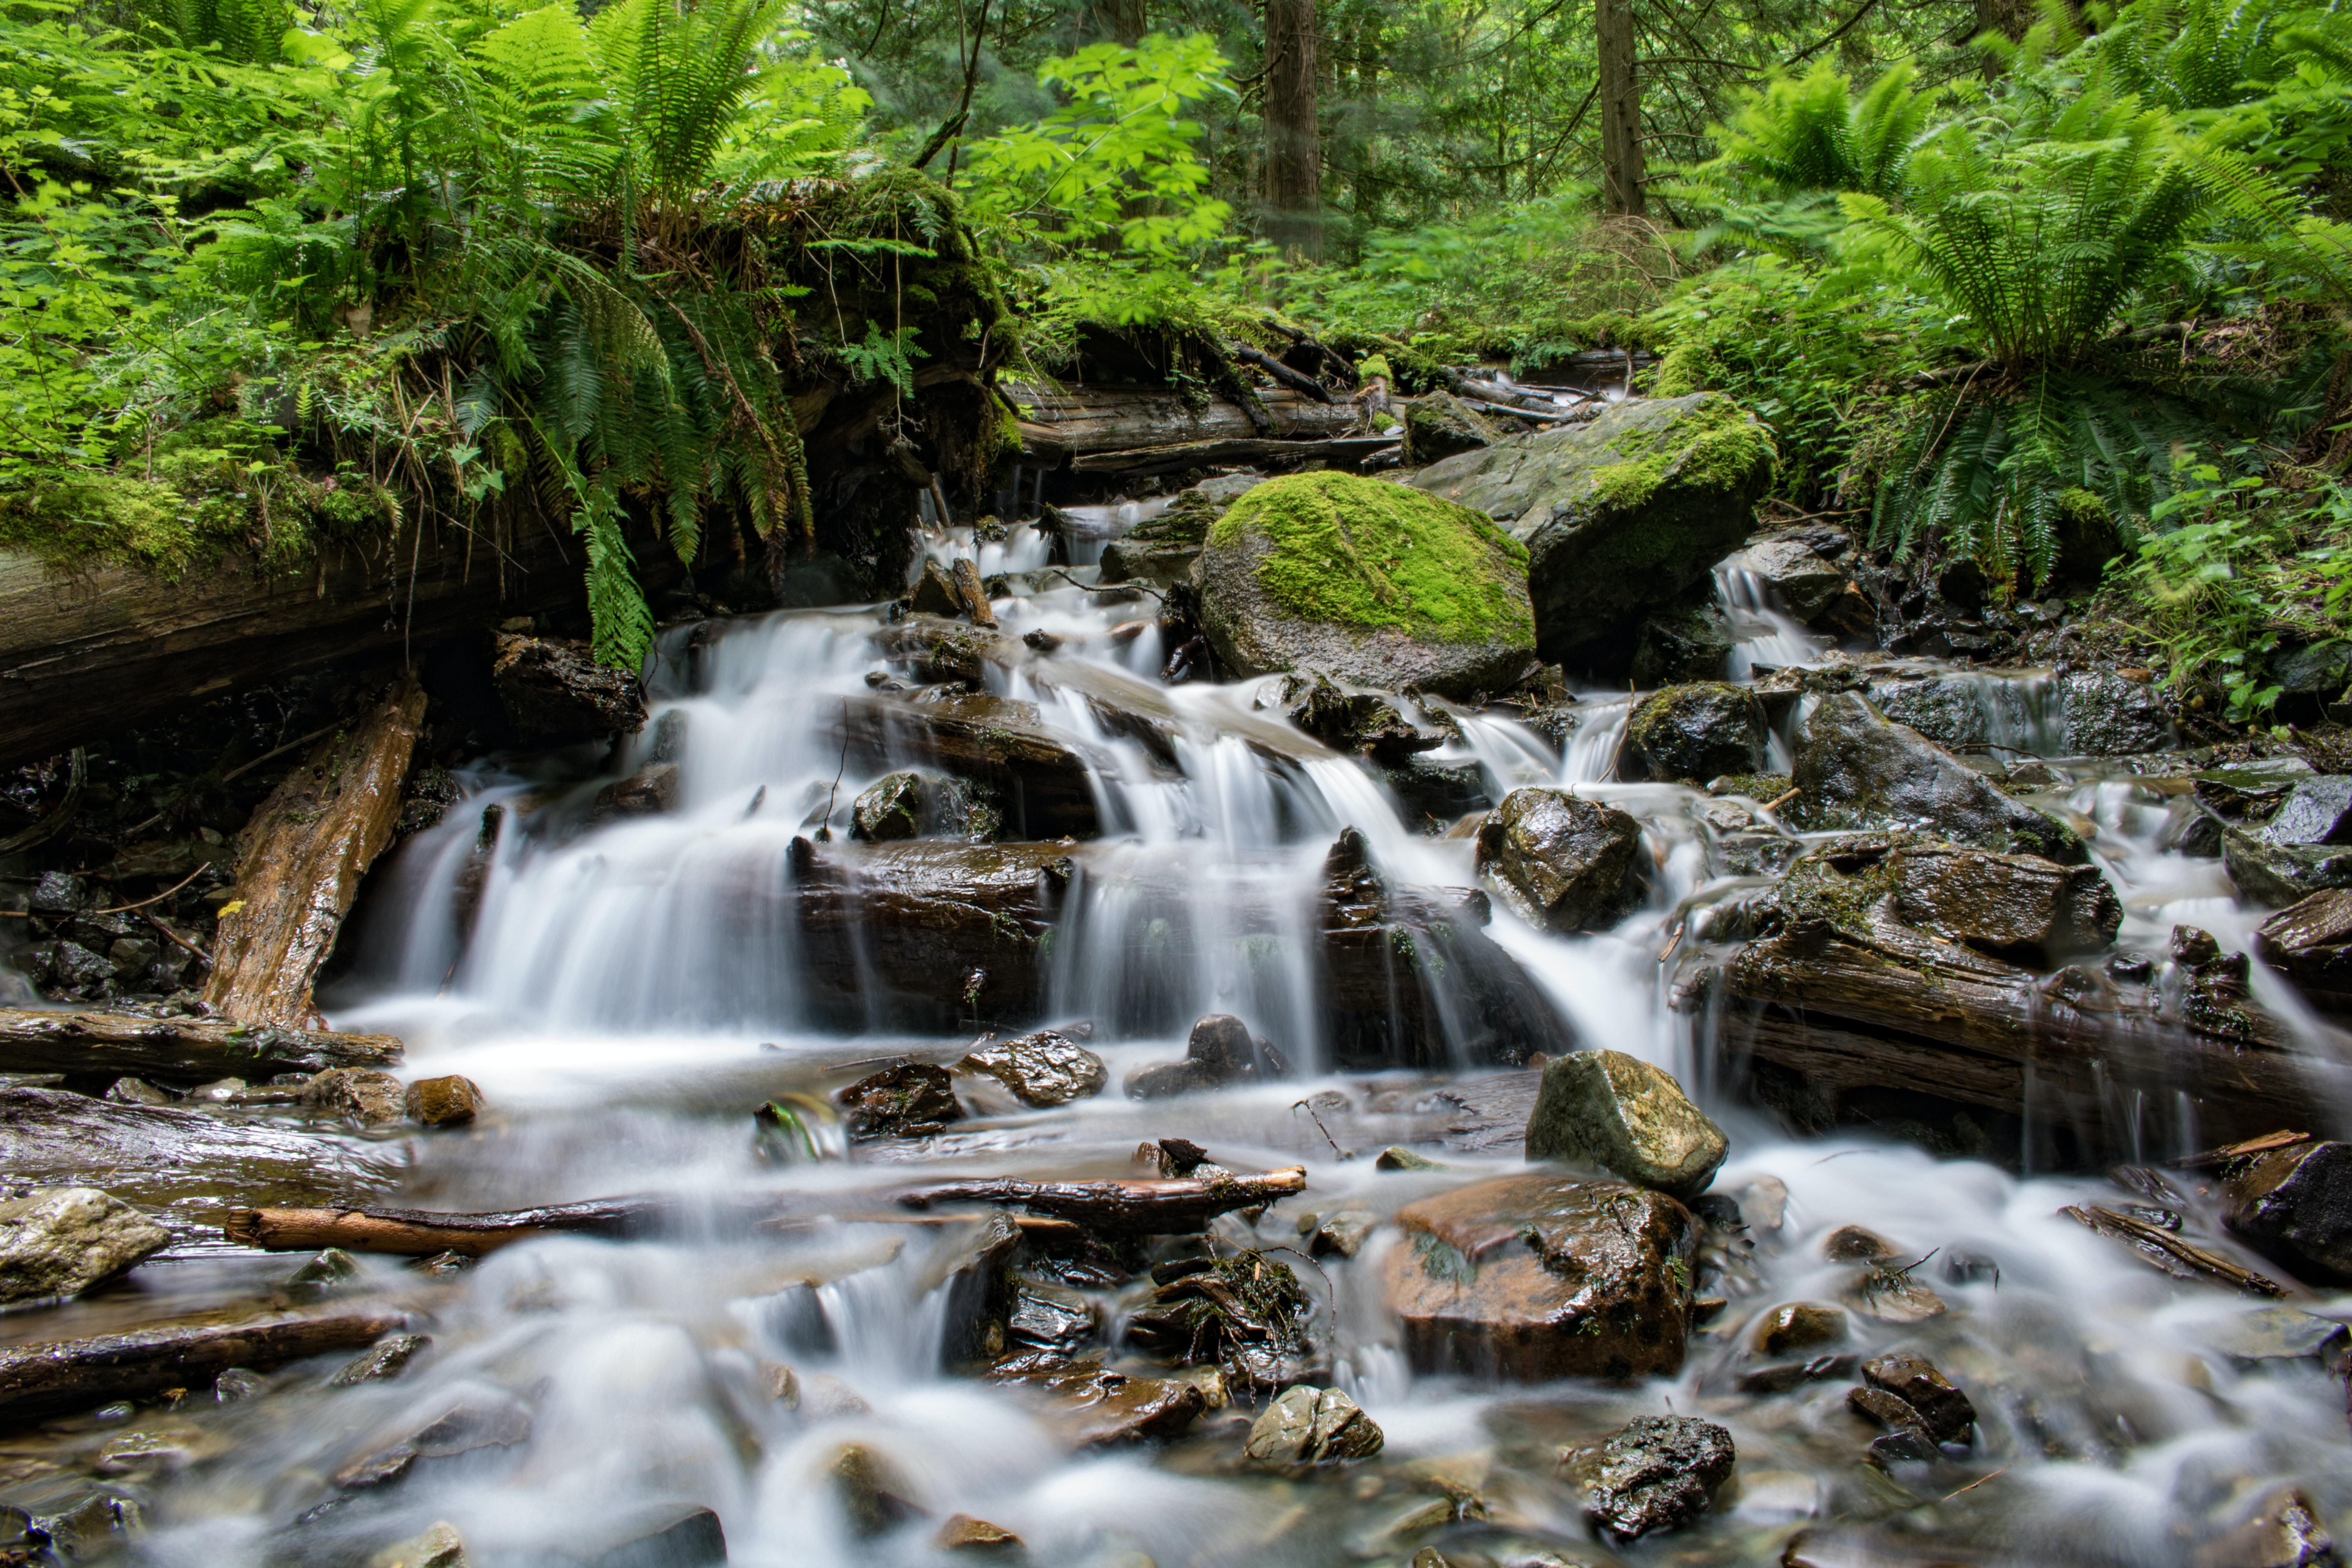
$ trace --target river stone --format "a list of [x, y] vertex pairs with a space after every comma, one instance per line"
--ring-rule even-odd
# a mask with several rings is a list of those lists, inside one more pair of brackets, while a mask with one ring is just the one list
[[1702, 782], [1725, 775], [1753, 775], [1764, 771], [1769, 731], [1762, 705], [1749, 691], [1715, 680], [1666, 688], [1643, 700], [1633, 710], [1626, 728], [1626, 748], [1643, 760], [1651, 777], [1661, 780]]
[[369, 1068], [333, 1068], [315, 1074], [302, 1089], [301, 1104], [321, 1114], [348, 1118], [370, 1126], [401, 1119], [406, 1111], [406, 1089], [391, 1073]]
[[2268, 1307], [2240, 1313], [2207, 1329], [2204, 1342], [2236, 1362], [2251, 1365], [2278, 1362], [2314, 1361], [2341, 1371], [2352, 1335], [2344, 1323], [2290, 1307]]
[[2333, 1012], [2352, 1009], [2352, 889], [2315, 892], [2272, 916], [2255, 933], [2254, 952], [2267, 963], [2285, 973], [2314, 1005]]
[[1784, 1304], [1762, 1315], [1750, 1335], [1750, 1346], [1757, 1353], [1777, 1355], [1843, 1340], [1847, 1331], [1847, 1317], [1841, 1309], [1828, 1304], [1801, 1301]]
[[1282, 1466], [1349, 1460], [1371, 1457], [1384, 1447], [1384, 1433], [1347, 1394], [1336, 1389], [1318, 1389], [1302, 1384], [1288, 1389], [1253, 1422], [1244, 1448], [1247, 1458], [1269, 1465]]
[[853, 803], [851, 837], [874, 843], [915, 838], [922, 833], [928, 814], [923, 778], [914, 772], [898, 772], [888, 774], [858, 795]]
[[1572, 931], [1616, 914], [1626, 900], [1642, 837], [1639, 822], [1627, 814], [1558, 789], [1532, 786], [1512, 790], [1480, 826], [1476, 840], [1475, 867], [1489, 887], [1532, 923], [1556, 932]]
[[2260, 835], [2269, 844], [2282, 846], [2341, 846], [2352, 842], [2352, 776], [2319, 775], [2298, 781]]
[[991, 1522], [958, 1512], [950, 1517], [934, 1539], [934, 1545], [942, 1551], [994, 1553], [1018, 1553], [1024, 1544], [1019, 1536]]
[[1215, 476], [1180, 492], [1160, 515], [1140, 521], [1104, 550], [1099, 578], [1103, 584], [1137, 580], [1166, 586], [1188, 581], [1192, 567], [1202, 550], [1213, 524], [1242, 496], [1265, 480], [1265, 475], [1248, 471]]
[[2352, 1283], [2352, 1143], [2322, 1142], [2268, 1152], [2230, 1174], [2225, 1184], [2229, 1205], [2223, 1217], [2226, 1226], [2258, 1250], [2308, 1282], [2330, 1284]]
[[2273, 844], [2255, 831], [2229, 826], [2221, 834], [2221, 857], [2229, 876], [2242, 896], [2256, 903], [2276, 906], [2291, 905], [2315, 892], [2352, 887], [2352, 847]]
[[169, 1245], [170, 1234], [140, 1211], [98, 1189], [84, 1187], [36, 1187], [0, 1200], [0, 1304], [75, 1296], [129, 1269]]
[[1288, 1062], [1270, 1042], [1252, 1035], [1244, 1021], [1228, 1015], [1208, 1015], [1196, 1021], [1189, 1036], [1186, 1058], [1179, 1062], [1150, 1065], [1129, 1075], [1122, 1088], [1129, 1099], [1151, 1099], [1268, 1079], [1288, 1078], [1291, 1071]]
[[677, 809], [680, 791], [678, 767], [674, 762], [652, 762], [625, 777], [603, 786], [591, 800], [585, 818], [590, 826], [602, 826], [626, 817], [663, 815]]
[[1180, 1436], [1207, 1407], [1207, 1396], [1196, 1383], [1179, 1378], [1138, 1377], [1112, 1371], [1095, 1369], [1009, 1380], [1013, 1385], [1034, 1387], [1046, 1398], [1047, 1417], [1066, 1447], [1075, 1449], [1109, 1447]]
[[1673, 1074], [1623, 1052], [1599, 1048], [1557, 1058], [1545, 1066], [1537, 1101], [1527, 1126], [1526, 1154], [1529, 1161], [1558, 1160], [1595, 1163], [1623, 1179], [1687, 1200], [1705, 1191], [1727, 1153], [1727, 1143], [1719, 1128], [1689, 1100]]
[[646, 709], [635, 674], [600, 664], [588, 642], [499, 633], [491, 670], [492, 682], [518, 739], [527, 745], [563, 744], [637, 731], [646, 721]]
[[1940, 1442], [1965, 1442], [1976, 1420], [1976, 1413], [1969, 1397], [1927, 1359], [1909, 1352], [1893, 1352], [1864, 1362], [1861, 1371], [1867, 1385], [1899, 1398], [1918, 1415], [1929, 1435]]
[[1344, 690], [1319, 670], [1286, 677], [1281, 692], [1286, 717], [1301, 730], [1341, 752], [1369, 751], [1381, 760], [1393, 763], [1444, 744], [1444, 735], [1422, 732], [1410, 723], [1386, 694]]
[[1595, 1527], [1622, 1542], [1688, 1525], [1709, 1510], [1711, 1493], [1730, 1477], [1738, 1456], [1728, 1430], [1715, 1422], [1673, 1415], [1638, 1417], [1594, 1449], [1572, 1456], [1570, 1466], [1585, 1489], [1587, 1516]]
[[1504, 438], [1504, 431], [1486, 416], [1446, 391], [1437, 390], [1412, 400], [1402, 408], [1404, 461], [1416, 468], [1461, 453], [1486, 447]]
[[2095, 865], [2060, 866], [2038, 857], [1998, 854], [1951, 845], [1904, 842], [1887, 857], [1899, 917], [1908, 924], [1998, 956], [2042, 968], [2110, 945], [2119, 929], [2124, 909], [2104, 872]]
[[2278, 1488], [2263, 1495], [2246, 1522], [2200, 1545], [2190, 1558], [2191, 1568], [2341, 1568], [2342, 1561], [2315, 1504], [2299, 1488]]
[[948, 1122], [961, 1119], [965, 1112], [954, 1095], [950, 1069], [930, 1063], [908, 1063], [869, 1074], [839, 1091], [835, 1098], [843, 1111], [845, 1123], [852, 1139], [865, 1141], [888, 1137], [925, 1137], [940, 1133]]
[[379, 1341], [337, 1372], [328, 1384], [332, 1387], [353, 1387], [366, 1383], [387, 1381], [399, 1377], [410, 1363], [432, 1344], [430, 1336], [413, 1333], [396, 1333]]
[[1582, 668], [1602, 642], [1627, 647], [1643, 613], [1672, 604], [1744, 540], [1771, 473], [1776, 452], [1767, 431], [1728, 398], [1708, 393], [1672, 399], [1632, 399], [1612, 404], [1591, 421], [1506, 439], [1425, 468], [1410, 481], [1422, 489], [1476, 509], [1507, 526], [1528, 547], [1528, 579], [1542, 658]]
[[1066, 1362], [1094, 1332], [1096, 1323], [1093, 1304], [1080, 1292], [1059, 1284], [1024, 1279], [1017, 1281], [1013, 1309], [1007, 1319], [1007, 1331], [1013, 1350], [1026, 1354], [1045, 1353]]
[[449, 1127], [468, 1124], [475, 1119], [485, 1100], [479, 1087], [460, 1075], [445, 1075], [417, 1080], [409, 1086], [404, 1096], [404, 1108], [410, 1119], [428, 1127]]
[[1384, 480], [1316, 471], [1270, 479], [1244, 495], [1215, 523], [1193, 573], [1201, 590], [1202, 625], [1217, 658], [1236, 675], [1316, 668], [1350, 683], [1395, 689], [1408, 685], [1459, 698], [1515, 688], [1534, 665], [1535, 630], [1527, 593], [1525, 548], [1477, 512]]
[[1887, 721], [1859, 694], [1843, 691], [1820, 697], [1800, 739], [1793, 767], [1793, 785], [1803, 793], [1783, 812], [1807, 831], [1926, 828], [1963, 843], [2000, 852], [2032, 854], [2063, 864], [2080, 864], [2088, 858], [2083, 843], [2070, 828], [2001, 793], [1951, 754], [1906, 726]]
[[836, 1450], [825, 1471], [835, 1498], [853, 1532], [866, 1539], [880, 1536], [908, 1520], [922, 1517], [926, 1511], [903, 1496], [908, 1489], [889, 1462], [861, 1445], [845, 1444]]
[[1527, 1174], [1478, 1184], [1407, 1205], [1394, 1216], [1405, 1240], [1388, 1256], [1387, 1300], [1401, 1321], [1406, 1357], [1417, 1371], [1540, 1383], [1571, 1375], [1622, 1379], [1676, 1373], [1682, 1364], [1688, 1329], [1688, 1260], [1698, 1229], [1687, 1210], [1666, 1195], [1617, 1182]]
[[912, 613], [954, 618], [963, 615], [965, 606], [952, 577], [937, 561], [927, 557], [910, 595]]
[[1651, 612], [1640, 622], [1630, 676], [1638, 688], [1651, 689], [1691, 682], [1720, 682], [1728, 677], [1735, 636], [1728, 616], [1716, 605], [1679, 603]]
[[2061, 710], [2066, 752], [2078, 756], [2135, 755], [2168, 750], [2174, 743], [2174, 728], [2159, 688], [2151, 680], [2133, 680], [2111, 671], [2073, 671], [2059, 679]]
[[1053, 1029], [1046, 1029], [1003, 1042], [992, 1042], [968, 1054], [956, 1064], [956, 1070], [987, 1075], [997, 1079], [1024, 1104], [1047, 1109], [1099, 1093], [1108, 1082], [1108, 1072], [1103, 1058]]
[[1843, 570], [1823, 557], [1806, 542], [1793, 537], [1759, 541], [1727, 559], [1723, 564], [1750, 572], [1774, 590], [1790, 615], [1800, 621], [1810, 621], [1841, 595], [1848, 579]]
[[469, 1568], [463, 1542], [455, 1527], [445, 1521], [436, 1523], [421, 1534], [379, 1552], [370, 1559], [370, 1568]]

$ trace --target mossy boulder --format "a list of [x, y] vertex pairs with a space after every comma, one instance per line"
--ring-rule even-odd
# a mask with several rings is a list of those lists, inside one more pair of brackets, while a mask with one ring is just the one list
[[1719, 776], [1760, 773], [1766, 762], [1769, 728], [1762, 704], [1748, 690], [1718, 681], [1669, 687], [1641, 700], [1629, 719], [1627, 744], [1654, 779], [1704, 783]]
[[1487, 447], [1504, 436], [1495, 424], [1449, 393], [1433, 392], [1404, 407], [1402, 422], [1406, 462], [1415, 465], [1429, 464], [1461, 453]]
[[1627, 399], [1586, 423], [1505, 440], [1434, 464], [1411, 480], [1418, 488], [1475, 509], [1508, 527], [1529, 550], [1529, 580], [1542, 658], [1584, 668], [1629, 658], [1635, 628], [1645, 612], [1672, 603], [1743, 542], [1752, 529], [1752, 509], [1769, 481], [1777, 452], [1765, 428], [1727, 397], [1706, 392], [1675, 399]]
[[1193, 571], [1210, 644], [1227, 668], [1243, 675], [1313, 668], [1348, 682], [1392, 689], [1411, 684], [1449, 697], [1508, 689], [1534, 665], [1535, 629], [1528, 592], [1525, 547], [1478, 512], [1391, 482], [1318, 471], [1271, 479], [1251, 489], [1218, 518]]

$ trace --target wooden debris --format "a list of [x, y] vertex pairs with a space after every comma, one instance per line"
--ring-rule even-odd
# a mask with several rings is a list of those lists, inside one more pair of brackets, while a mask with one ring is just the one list
[[1221, 466], [1308, 462], [1354, 463], [1394, 444], [1394, 437], [1347, 436], [1316, 439], [1239, 437], [1085, 453], [1074, 458], [1070, 466], [1076, 472], [1118, 472], [1140, 475]]
[[1218, 1214], [1268, 1205], [1306, 1190], [1305, 1167], [1292, 1167], [1256, 1175], [1226, 1174], [1211, 1181], [1183, 1179], [1040, 1182], [1003, 1179], [949, 1183], [902, 1193], [898, 1202], [908, 1207], [924, 1208], [939, 1203], [972, 1202], [1023, 1207], [1047, 1216], [1068, 1220], [1097, 1231], [1175, 1235], [1198, 1231]]
[[255, 1080], [273, 1074], [352, 1067], [386, 1068], [401, 1062], [404, 1048], [397, 1037], [285, 1027], [248, 1027], [219, 1018], [155, 1018], [126, 1014], [48, 1012], [0, 1008], [0, 1072], [130, 1075], [173, 1081], [207, 1082], [233, 1076]]
[[2095, 1232], [2123, 1242], [2152, 1266], [2174, 1279], [2218, 1283], [2260, 1297], [2283, 1297], [2291, 1293], [2287, 1287], [2138, 1218], [2099, 1205], [2068, 1205], [2060, 1212]]
[[229, 1242], [268, 1250], [309, 1250], [337, 1247], [347, 1251], [416, 1256], [452, 1252], [473, 1258], [540, 1235], [561, 1232], [626, 1236], [654, 1226], [676, 1210], [676, 1204], [666, 1198], [634, 1196], [542, 1207], [472, 1214], [367, 1208], [242, 1208], [232, 1211], [222, 1229]]
[[0, 1349], [0, 1420], [16, 1424], [95, 1406], [118, 1399], [206, 1389], [217, 1374], [232, 1366], [265, 1370], [311, 1355], [363, 1347], [405, 1324], [398, 1313], [370, 1311], [265, 1318], [240, 1322], [173, 1325], [89, 1339]]
[[2221, 1166], [2235, 1160], [2299, 1144], [2310, 1141], [2311, 1134], [2300, 1131], [2280, 1131], [2188, 1156], [2175, 1163], [2182, 1169], [2206, 1169]]

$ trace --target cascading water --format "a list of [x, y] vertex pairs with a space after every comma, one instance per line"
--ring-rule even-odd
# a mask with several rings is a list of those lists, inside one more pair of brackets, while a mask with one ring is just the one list
[[[162, 1566], [353, 1562], [446, 1520], [478, 1568], [590, 1561], [664, 1510], [714, 1510], [735, 1564], [930, 1563], [943, 1521], [966, 1513], [1019, 1535], [1034, 1563], [1081, 1565], [1440, 1563], [2176, 1564], [2273, 1481], [2293, 1481], [2327, 1515], [2352, 1506], [2342, 1386], [2319, 1358], [2232, 1354], [2243, 1309], [2218, 1293], [2182, 1292], [2057, 1211], [2114, 1194], [2092, 1178], [2029, 1178], [1849, 1132], [1797, 1142], [1724, 1097], [1673, 993], [1718, 909], [1761, 880], [1718, 863], [1727, 823], [1776, 835], [1766, 804], [1615, 779], [1628, 710], [1623, 694], [1583, 693], [1564, 748], [1496, 713], [1464, 714], [1439, 763], [1475, 763], [1490, 796], [1528, 784], [1566, 786], [1643, 823], [1645, 892], [1610, 930], [1551, 936], [1496, 903], [1489, 933], [1541, 986], [1580, 1037], [1665, 1065], [1709, 1100], [1734, 1148], [1717, 1185], [1748, 1228], [1710, 1288], [1731, 1300], [1675, 1379], [1504, 1386], [1412, 1373], [1380, 1283], [1406, 1242], [1382, 1229], [1357, 1254], [1301, 1262], [1327, 1371], [1385, 1430], [1385, 1451], [1337, 1481], [1242, 1467], [1244, 1391], [1167, 1448], [1073, 1448], [1063, 1414], [1028, 1387], [950, 1374], [950, 1308], [977, 1222], [908, 1223], [891, 1195], [915, 1176], [1124, 1177], [1139, 1140], [1190, 1138], [1234, 1171], [1305, 1164], [1306, 1199], [1215, 1226], [1229, 1244], [1305, 1248], [1299, 1213], [1391, 1215], [1409, 1201], [1520, 1168], [1514, 1147], [1440, 1149], [1441, 1163], [1391, 1172], [1370, 1157], [1384, 1143], [1442, 1141], [1479, 1080], [1445, 1070], [1339, 1071], [1311, 963], [1324, 858], [1348, 827], [1395, 884], [1470, 886], [1472, 841], [1415, 833], [1383, 784], [1256, 704], [1275, 682], [1158, 688], [1159, 632], [1087, 592], [1086, 574], [1019, 578], [995, 606], [1010, 637], [1043, 631], [1058, 648], [985, 678], [1085, 762], [1100, 839], [1073, 846], [1039, 961], [1045, 1016], [1092, 1022], [1112, 1091], [1040, 1111], [978, 1090], [977, 1116], [844, 1160], [787, 1159], [748, 1115], [767, 1100], [823, 1096], [881, 1063], [955, 1058], [967, 1040], [875, 1006], [848, 1023], [811, 998], [839, 992], [792, 919], [794, 892], [849, 841], [858, 795], [923, 753], [850, 745], [856, 706], [902, 670], [876, 653], [880, 611], [806, 612], [667, 633], [650, 671], [651, 722], [612, 758], [476, 763], [462, 803], [381, 873], [368, 949], [334, 1008], [338, 1026], [397, 1030], [415, 1070], [473, 1077], [494, 1110], [473, 1131], [418, 1141], [409, 1194], [421, 1206], [475, 1209], [661, 1192], [691, 1219], [646, 1240], [543, 1237], [447, 1276], [366, 1262], [362, 1282], [428, 1321], [434, 1347], [400, 1380], [345, 1390], [289, 1372], [267, 1399], [206, 1413], [186, 1472], [152, 1479], [141, 1560]], [[1750, 1311], [1847, 1289], [1820, 1237], [1849, 1225], [1887, 1237], [1950, 1310], [1915, 1322], [1850, 1302], [1844, 1355], [1918, 1347], [1974, 1392], [1980, 1436], [1968, 1459], [1926, 1480], [1870, 1468], [1839, 1377], [1769, 1398], [1739, 1392]], [[1739, 1468], [1709, 1519], [1659, 1547], [1596, 1541], [1557, 1471], [1561, 1450], [1662, 1411], [1707, 1414], [1735, 1433]], [[2242, 947], [2251, 931], [2214, 863], [2164, 850], [2178, 804], [2128, 777], [2084, 768], [2050, 787], [2047, 804], [2080, 816], [2126, 904], [2125, 945], [2150, 950], [2186, 919]], [[1291, 1058], [1297, 1078], [1141, 1103], [1117, 1092], [1129, 1070], [1180, 1054], [1186, 1026], [1203, 1012], [1234, 1013]], [[1743, 669], [1813, 660], [1821, 647], [1738, 573], [1721, 579]], [[504, 1436], [420, 1459], [399, 1486], [339, 1486], [337, 1472], [461, 1406]], [[1449, 970], [1422, 963], [1445, 1042], [1439, 1066], [1469, 1061], [1467, 1011]], [[187, 1298], [228, 1297], [271, 1266], [247, 1258], [181, 1265]], [[1025, 527], [976, 548], [983, 574], [1041, 566], [1043, 537]], [[1110, 1330], [1139, 1289], [1103, 1283], [1084, 1306]], [[622, 783], [667, 791], [668, 809], [638, 816], [614, 807]], [[855, 978], [862, 994], [917, 978], [873, 970]], [[1161, 726], [1148, 735], [1115, 718], [1121, 702]], [[934, 559], [974, 552], [952, 535], [932, 541]]]

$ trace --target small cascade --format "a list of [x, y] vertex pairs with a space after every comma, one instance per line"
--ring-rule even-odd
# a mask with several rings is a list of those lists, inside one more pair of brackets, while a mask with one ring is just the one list
[[1756, 572], [1738, 564], [1737, 556], [1714, 568], [1715, 596], [1731, 622], [1734, 642], [1729, 659], [1729, 679], [1739, 683], [1752, 679], [1759, 669], [1802, 667], [1817, 661], [1830, 640], [1810, 632], [1789, 613], [1777, 590]]

